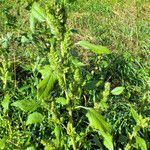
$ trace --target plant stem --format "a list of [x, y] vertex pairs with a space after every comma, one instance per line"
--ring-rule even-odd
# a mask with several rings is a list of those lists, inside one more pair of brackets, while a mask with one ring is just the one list
[[77, 150], [76, 145], [74, 132], [73, 123], [72, 111], [71, 104], [71, 99], [69, 97], [68, 92], [66, 86], [66, 77], [64, 73], [64, 77], [63, 75], [64, 79], [65, 87], [65, 93], [67, 101], [69, 105], [68, 107], [69, 119], [70, 127], [71, 131], [69, 132], [70, 134], [73, 147], [73, 150]]

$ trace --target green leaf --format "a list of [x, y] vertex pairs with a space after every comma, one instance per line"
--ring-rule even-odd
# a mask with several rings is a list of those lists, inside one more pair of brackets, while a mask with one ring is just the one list
[[21, 39], [21, 43], [29, 43], [29, 39], [25, 36], [22, 36]]
[[35, 18], [39, 21], [41, 22], [46, 21], [46, 14], [43, 8], [41, 7], [40, 6], [37, 2], [34, 2], [32, 6], [31, 13], [33, 16]]
[[19, 108], [24, 111], [30, 111], [31, 112], [36, 110], [40, 105], [37, 101], [32, 100], [28, 100], [24, 99], [26, 100], [19, 100], [11, 104], [11, 105]]
[[9, 94], [6, 94], [1, 104], [2, 104], [4, 114], [8, 109], [9, 107], [10, 98]]
[[43, 70], [41, 71], [42, 75], [44, 78], [39, 84], [38, 87], [38, 94], [39, 98], [46, 98], [49, 94], [53, 87], [57, 79], [53, 72], [49, 66], [45, 66]]
[[103, 133], [104, 140], [104, 144], [109, 150], [113, 150], [114, 149], [113, 144], [112, 136], [108, 133], [104, 134]]
[[5, 148], [6, 144], [7, 137], [2, 137], [4, 138], [0, 139], [0, 150], [3, 150]]
[[140, 117], [136, 111], [131, 107], [130, 106], [130, 110], [131, 114], [136, 122], [139, 123], [140, 121]]
[[147, 150], [147, 148], [146, 141], [142, 138], [138, 136], [136, 136], [136, 143], [141, 149], [142, 150]]
[[31, 12], [30, 19], [30, 29], [32, 32], [33, 34], [35, 32], [35, 28], [36, 20], [32, 13]]
[[105, 121], [104, 117], [93, 108], [89, 108], [85, 107], [87, 110], [88, 111], [87, 116], [89, 120], [91, 126], [96, 129], [100, 130], [100, 132], [111, 132], [111, 129], [109, 124]]
[[123, 92], [125, 88], [121, 86], [119, 87], [114, 88], [111, 92], [113, 95], [119, 95]]
[[78, 67], [82, 67], [87, 65], [83, 63], [76, 59], [73, 58], [71, 59], [73, 64]]
[[131, 150], [131, 145], [128, 143], [125, 148], [125, 150]]
[[44, 117], [41, 113], [35, 112], [34, 112], [28, 116], [26, 123], [26, 125], [33, 124], [41, 123], [43, 121]]
[[46, 144], [44, 148], [44, 150], [54, 150], [54, 146], [51, 144]]
[[61, 129], [60, 125], [55, 125], [54, 134], [55, 132], [56, 140], [56, 145], [59, 145], [60, 144], [61, 134]]
[[47, 23], [49, 26], [52, 34], [56, 35], [54, 36], [59, 36], [60, 32], [59, 34], [59, 29], [58, 28], [59, 26], [56, 20], [55, 16], [49, 13], [48, 15], [47, 13], [47, 18], [46, 19]]
[[113, 150], [114, 149], [113, 147], [113, 143], [111, 133], [110, 135], [111, 130], [110, 125], [105, 121], [104, 117], [97, 112], [94, 108], [90, 108], [84, 107], [88, 111], [87, 116], [91, 126], [92, 127], [99, 130], [104, 139], [104, 144], [109, 150]]
[[45, 147], [44, 148], [44, 150], [51, 150], [55, 149], [54, 145], [50, 142], [42, 140], [41, 141], [41, 145], [42, 143]]
[[64, 105], [68, 104], [67, 100], [63, 97], [58, 97], [60, 98], [56, 98], [56, 101], [61, 104]]
[[26, 149], [27, 150], [35, 150], [35, 147], [33, 146], [31, 146]]
[[99, 45], [92, 44], [87, 41], [82, 41], [78, 42], [79, 45], [86, 49], [90, 50], [95, 53], [98, 54], [110, 54], [111, 53], [109, 49], [103, 46]]

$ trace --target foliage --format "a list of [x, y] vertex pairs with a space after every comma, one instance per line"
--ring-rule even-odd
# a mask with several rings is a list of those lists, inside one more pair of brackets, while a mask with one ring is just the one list
[[[33, 1], [25, 0], [15, 1], [9, 0], [7, 1], [0, 1], [3, 22], [0, 23], [0, 27], [2, 31], [0, 36], [0, 134], [0, 149], [24, 149], [28, 150], [43, 149], [47, 150], [54, 149], [63, 150], [74, 149], [107, 149], [111, 150], [116, 149], [140, 149], [145, 150], [150, 148], [150, 144], [149, 140], [150, 132], [149, 123], [150, 119], [149, 106], [150, 106], [149, 93], [150, 84], [149, 83], [148, 54], [144, 49], [144, 55], [127, 52], [116, 53], [111, 51], [115, 44], [115, 48], [121, 50], [130, 48], [132, 45], [129, 41], [134, 35], [134, 29], [132, 37], [128, 37], [127, 33], [131, 33], [118, 23], [117, 26], [119, 32], [109, 33], [110, 30], [115, 27], [115, 13], [112, 8], [116, 6], [116, 2], [102, 2], [90, 0], [85, 4], [84, 0], [79, 1], [69, 0]], [[75, 10], [81, 11], [86, 10], [86, 16], [83, 15], [79, 21], [79, 25], [82, 29], [82, 33], [74, 28], [77, 22], [71, 23], [72, 12], [76, 14]], [[138, 29], [139, 33], [139, 42], [140, 48], [144, 48], [143, 41], [146, 41], [140, 33], [145, 32], [146, 24], [142, 23]], [[112, 28], [106, 20], [100, 19], [101, 23], [96, 21], [97, 19], [91, 17], [99, 17], [99, 12], [106, 18], [113, 18], [111, 21]], [[96, 41], [87, 36], [85, 31], [86, 25], [93, 37], [96, 36]], [[130, 44], [125, 47], [120, 47], [127, 43], [118, 40], [118, 34]], [[84, 7], [79, 7], [84, 1]], [[102, 42], [102, 46], [97, 44]], [[108, 33], [107, 39], [105, 33]], [[121, 34], [125, 33], [125, 37]]]

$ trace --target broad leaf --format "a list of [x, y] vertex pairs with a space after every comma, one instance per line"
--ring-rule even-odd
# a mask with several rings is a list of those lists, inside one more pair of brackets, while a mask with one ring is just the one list
[[119, 87], [114, 88], [111, 92], [113, 95], [119, 95], [123, 92], [125, 88], [121, 86]]
[[1, 104], [2, 104], [4, 114], [8, 109], [10, 100], [10, 98], [9, 94], [6, 94]]
[[33, 146], [31, 146], [26, 149], [27, 150], [35, 150], [35, 147]]
[[97, 112], [94, 108], [89, 108], [87, 109], [88, 111], [87, 116], [89, 120], [91, 126], [96, 129], [100, 130], [100, 132], [110, 132], [111, 130], [110, 125], [105, 121], [104, 117]]
[[44, 150], [54, 150], [54, 146], [51, 144], [46, 144], [44, 148]]
[[136, 111], [131, 107], [130, 106], [130, 110], [131, 114], [136, 122], [139, 123], [140, 121], [140, 117]]
[[83, 63], [76, 59], [73, 58], [71, 59], [73, 64], [78, 67], [82, 67], [87, 65]]
[[1, 150], [5, 149], [6, 145], [6, 143], [7, 137], [2, 137], [4, 138], [0, 139], [0, 150]]
[[147, 150], [147, 148], [146, 141], [142, 138], [138, 136], [136, 136], [136, 143], [141, 149], [142, 150]]
[[26, 123], [26, 125], [33, 124], [41, 123], [43, 121], [44, 117], [41, 113], [35, 112], [34, 112], [28, 116]]
[[113, 146], [113, 142], [111, 134], [107, 133], [105, 134], [103, 134], [104, 140], [104, 144], [109, 150], [113, 150], [114, 148]]
[[44, 79], [39, 83], [38, 88], [38, 94], [39, 98], [46, 98], [49, 94], [53, 87], [57, 79], [53, 72], [49, 66], [45, 66], [43, 70], [41, 72]]
[[113, 150], [113, 143], [111, 133], [110, 135], [111, 130], [110, 125], [105, 121], [104, 117], [99, 114], [94, 108], [90, 108], [84, 107], [88, 111], [87, 116], [89, 120], [91, 126], [94, 128], [99, 130], [104, 139], [104, 144], [109, 150]]
[[67, 100], [63, 97], [58, 97], [60, 98], [56, 98], [56, 101], [61, 104], [64, 105], [68, 104]]
[[31, 112], [36, 110], [40, 105], [37, 101], [32, 100], [28, 100], [24, 99], [26, 100], [19, 100], [11, 104], [11, 105], [19, 108], [24, 111], [30, 111]]
[[43, 8], [41, 7], [40, 6], [37, 2], [34, 2], [32, 6], [31, 14], [34, 16], [32, 17], [34, 17], [39, 21], [41, 22], [46, 21], [46, 14]]
[[90, 50], [95, 53], [98, 54], [110, 54], [111, 53], [109, 49], [103, 46], [99, 45], [92, 44], [87, 41], [80, 41], [78, 44], [84, 48]]

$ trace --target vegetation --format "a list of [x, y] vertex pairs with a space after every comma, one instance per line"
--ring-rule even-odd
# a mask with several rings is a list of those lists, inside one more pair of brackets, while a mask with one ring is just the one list
[[149, 47], [148, 43], [150, 39], [148, 35], [150, 31], [149, 26], [150, 22], [149, 18], [150, 14], [149, 9], [150, 5], [148, 1], [144, 0], [130, 1], [106, 0], [58, 0], [45, 1], [23, 0], [9, 1], [0, 0], [1, 18], [0, 27], [1, 31], [0, 40], [0, 140], [0, 149], [9, 150], [66, 150], [93, 150], [91, 149], [128, 150], [137, 149], [146, 150], [150, 149], [150, 92]]

